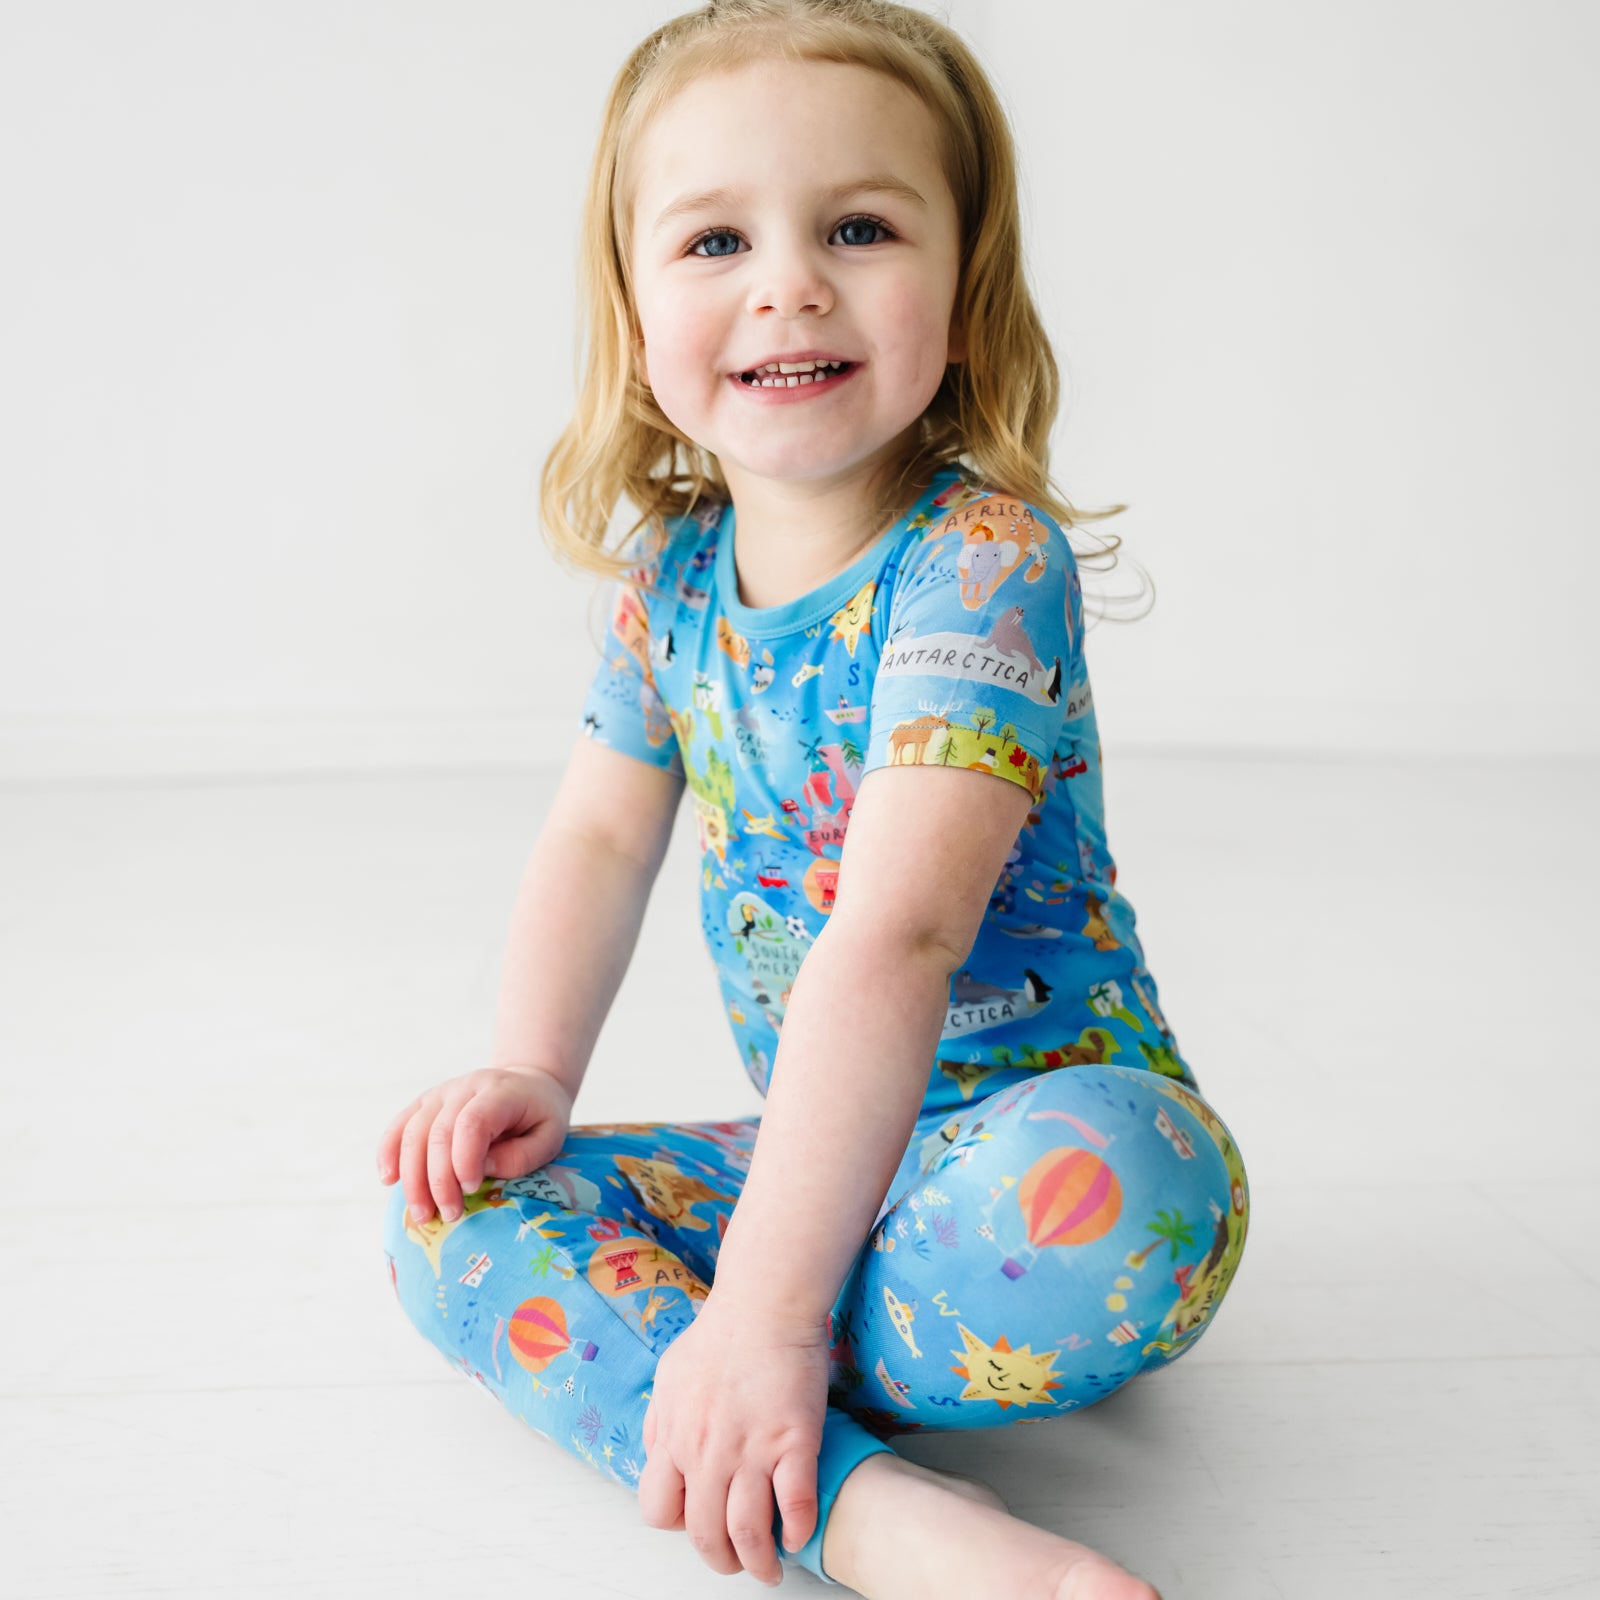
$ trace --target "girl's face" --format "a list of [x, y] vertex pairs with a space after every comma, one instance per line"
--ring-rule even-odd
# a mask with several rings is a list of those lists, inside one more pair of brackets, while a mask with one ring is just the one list
[[[937, 391], [948, 363], [963, 358], [964, 345], [951, 329], [960, 246], [955, 202], [942, 174], [930, 111], [900, 83], [857, 65], [770, 61], [696, 81], [662, 107], [639, 141], [631, 252], [635, 310], [642, 333], [641, 374], [667, 418], [722, 464], [765, 479], [846, 480], [894, 453]], [[779, 390], [748, 385], [740, 374], [760, 363], [814, 355], [851, 363], [845, 375]]]

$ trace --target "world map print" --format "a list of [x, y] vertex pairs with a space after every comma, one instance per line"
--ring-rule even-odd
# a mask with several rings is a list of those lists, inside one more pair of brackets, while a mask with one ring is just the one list
[[684, 777], [701, 857], [701, 927], [745, 1073], [765, 1095], [794, 978], [833, 907], [845, 832], [862, 779], [878, 766], [935, 765], [981, 771], [1025, 788], [1033, 803], [992, 895], [966, 965], [953, 976], [938, 1057], [931, 1065], [923, 1109], [956, 1109], [1041, 1071], [1086, 1063], [1144, 1068], [1198, 1089], [1163, 1011], [1105, 835], [1101, 748], [1085, 654], [1081, 587], [1074, 554], [1059, 522], [1025, 500], [996, 491], [954, 464], [939, 471], [913, 505], [843, 572], [781, 606], [750, 607], [738, 598], [736, 512], [730, 501], [711, 501], [668, 523], [653, 547], [639, 534], [628, 552], [634, 563], [612, 587], [602, 654], [581, 710], [583, 731], [600, 744]]

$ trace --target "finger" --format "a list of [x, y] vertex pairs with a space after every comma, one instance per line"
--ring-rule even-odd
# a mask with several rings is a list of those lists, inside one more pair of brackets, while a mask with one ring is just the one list
[[453, 1128], [458, 1111], [466, 1096], [452, 1095], [445, 1100], [435, 1117], [427, 1135], [426, 1158], [429, 1184], [441, 1215], [447, 1221], [455, 1221], [462, 1213], [462, 1199], [460, 1187], [452, 1162]]
[[377, 1166], [380, 1179], [385, 1183], [392, 1183], [396, 1175], [401, 1135], [406, 1125], [417, 1106], [418, 1100], [414, 1099], [393, 1117], [383, 1130], [377, 1146]]
[[648, 1406], [643, 1419], [641, 1432], [643, 1444], [647, 1455], [652, 1447], [655, 1435], [655, 1420], [652, 1401]]
[[773, 1538], [773, 1488], [771, 1476], [759, 1469], [747, 1466], [736, 1472], [730, 1483], [727, 1505], [727, 1524], [729, 1537], [743, 1567], [761, 1582], [771, 1585], [781, 1583], [782, 1573]]
[[773, 1471], [772, 1488], [782, 1517], [784, 1546], [791, 1553], [801, 1548], [815, 1533], [819, 1511], [817, 1492], [817, 1453], [790, 1451], [780, 1458]]
[[407, 1121], [401, 1140], [400, 1157], [401, 1180], [413, 1221], [420, 1223], [429, 1219], [434, 1209], [427, 1182], [426, 1161], [426, 1139], [438, 1103], [429, 1096], [425, 1096]]
[[547, 1164], [557, 1156], [564, 1145], [565, 1133], [558, 1121], [552, 1120], [527, 1133], [493, 1143], [486, 1156], [483, 1170], [485, 1174], [504, 1179], [524, 1176]]
[[661, 1529], [674, 1529], [682, 1525], [685, 1487], [684, 1481], [675, 1464], [663, 1447], [648, 1453], [646, 1464], [640, 1475], [637, 1486], [641, 1515], [647, 1525]]
[[743, 1569], [740, 1559], [729, 1538], [728, 1521], [728, 1500], [729, 1476], [703, 1465], [687, 1477], [685, 1483], [685, 1526], [690, 1540], [697, 1552], [712, 1570], [722, 1575], [730, 1575]]
[[474, 1194], [484, 1181], [486, 1153], [495, 1134], [501, 1131], [505, 1115], [504, 1107], [494, 1107], [489, 1095], [479, 1091], [462, 1105], [455, 1117], [450, 1150], [450, 1162], [463, 1194]]

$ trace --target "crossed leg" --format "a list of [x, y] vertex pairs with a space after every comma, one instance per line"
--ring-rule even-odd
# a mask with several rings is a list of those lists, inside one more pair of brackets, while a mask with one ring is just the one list
[[[1206, 1325], [1238, 1262], [1248, 1213], [1242, 1165], [1221, 1121], [1190, 1091], [1143, 1069], [1081, 1067], [1042, 1074], [989, 1096], [952, 1125], [947, 1113], [920, 1119], [887, 1208], [847, 1278], [833, 1311], [829, 1403], [818, 1466], [819, 1526], [802, 1551], [778, 1555], [835, 1583], [823, 1550], [863, 1583], [885, 1584], [861, 1570], [850, 1500], [870, 1510], [867, 1486], [937, 1477], [898, 1459], [885, 1439], [895, 1433], [1033, 1421], [1094, 1402], [1141, 1371], [1177, 1358]], [[657, 1359], [704, 1301], [760, 1123], [754, 1118], [734, 1122], [576, 1125], [555, 1160], [524, 1178], [481, 1185], [456, 1223], [410, 1224], [398, 1187], [391, 1197], [384, 1239], [392, 1281], [409, 1318], [452, 1365], [487, 1389], [519, 1419], [630, 1488], [645, 1463], [640, 1430]], [[955, 1491], [969, 1507], [1019, 1526], [972, 1489]], [[844, 1496], [856, 1467], [880, 1457]]]

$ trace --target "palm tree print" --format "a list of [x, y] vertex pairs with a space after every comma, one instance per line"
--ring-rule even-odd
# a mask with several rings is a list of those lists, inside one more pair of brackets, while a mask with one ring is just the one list
[[[559, 1269], [556, 1246], [548, 1245], [530, 1261], [530, 1271], [534, 1277], [544, 1277], [554, 1265]], [[571, 1276], [564, 1273], [563, 1276]]]
[[1176, 1261], [1180, 1244], [1187, 1246], [1194, 1245], [1193, 1225], [1186, 1223], [1178, 1211], [1157, 1210], [1157, 1221], [1147, 1224], [1148, 1229], [1158, 1235], [1157, 1239], [1142, 1251], [1131, 1253], [1126, 1257], [1125, 1264], [1136, 1270], [1142, 1269], [1151, 1254], [1164, 1242], [1171, 1245], [1171, 1260]]

